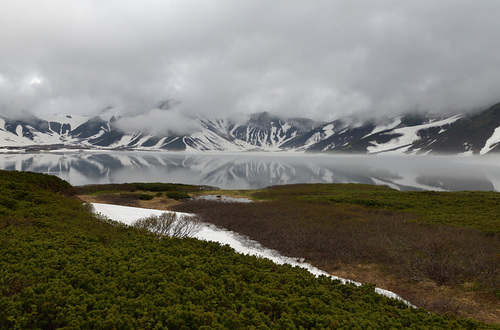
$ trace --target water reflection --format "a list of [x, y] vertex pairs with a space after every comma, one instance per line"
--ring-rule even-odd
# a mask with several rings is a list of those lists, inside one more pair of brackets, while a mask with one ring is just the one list
[[374, 155], [368, 156], [332, 155], [272, 154], [267, 153], [209, 154], [130, 152], [107, 151], [101, 152], [6, 153], [0, 155], [0, 168], [8, 170], [33, 171], [56, 175], [75, 185], [102, 183], [147, 182], [172, 182], [215, 186], [225, 189], [247, 189], [260, 188], [272, 185], [298, 183], [351, 183], [384, 184], [400, 190], [500, 190], [499, 157], [455, 157], [433, 156], [390, 156]]

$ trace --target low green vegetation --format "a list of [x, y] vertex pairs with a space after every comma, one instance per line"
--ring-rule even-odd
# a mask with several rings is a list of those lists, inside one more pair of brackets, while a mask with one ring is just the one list
[[363, 286], [343, 285], [326, 277], [316, 278], [303, 269], [276, 265], [268, 260], [237, 254], [229, 246], [187, 238], [157, 238], [148, 232], [94, 216], [89, 208], [70, 196], [73, 188], [62, 180], [41, 174], [0, 171], [0, 328], [110, 328], [250, 328], [329, 328], [346, 327], [363, 329], [372, 327], [455, 328], [494, 328], [495, 326], [455, 317], [430, 314], [422, 309], [409, 308], [401, 302], [375, 294], [372, 284]]
[[484, 232], [495, 235], [500, 233], [500, 193], [496, 192], [476, 191], [450, 192], [420, 191], [413, 191], [401, 192], [385, 186], [354, 184], [313, 184], [309, 185], [298, 185], [276, 186], [251, 193], [255, 199], [268, 200], [290, 198], [294, 200], [313, 203], [323, 202], [347, 207], [352, 206], [363, 206], [371, 209], [399, 211], [416, 215], [415, 220], [421, 222], [446, 225], [479, 229]]
[[188, 199], [190, 198], [190, 195], [184, 192], [167, 192], [165, 193], [166, 197], [177, 200]]
[[210, 187], [180, 184], [164, 183], [127, 183], [123, 184], [114, 184], [92, 185], [79, 186], [74, 189], [77, 195], [89, 195], [97, 197], [104, 202], [115, 204], [122, 204], [135, 206], [137, 201], [146, 201], [163, 196], [169, 199], [181, 200], [190, 198], [190, 193], [200, 193], [208, 189], [214, 189]]
[[77, 194], [92, 194], [97, 195], [105, 193], [117, 192], [121, 193], [126, 192], [135, 192], [139, 191], [156, 192], [167, 192], [171, 193], [175, 192], [180, 193], [192, 193], [201, 192], [208, 189], [214, 189], [213, 187], [189, 185], [185, 184], [163, 183], [156, 182], [154, 183], [136, 183], [114, 184], [88, 185], [75, 187], [75, 189]]
[[[174, 210], [198, 214], [202, 220], [246, 235], [266, 246], [291, 257], [300, 256], [319, 267], [337, 274], [347, 268], [354, 272], [368, 265], [378, 274], [377, 284], [388, 276], [395, 279], [387, 284], [390, 288], [416, 304], [436, 312], [448, 312], [475, 317], [486, 309], [490, 315], [497, 315], [500, 304], [500, 245], [499, 234], [500, 194], [496, 192], [402, 192], [379, 186], [352, 184], [298, 184], [271, 187], [264, 189], [240, 193], [260, 202], [247, 204], [237, 203], [220, 203], [208, 201], [192, 201], [174, 206]], [[484, 319], [500, 320], [486, 315]]]

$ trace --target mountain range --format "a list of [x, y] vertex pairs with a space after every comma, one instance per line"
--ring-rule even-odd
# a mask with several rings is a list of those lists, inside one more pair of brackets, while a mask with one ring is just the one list
[[460, 154], [481, 155], [500, 152], [500, 103], [483, 110], [470, 113], [447, 116], [415, 113], [384, 119], [356, 120], [352, 118], [343, 118], [328, 122], [322, 122], [304, 118], [281, 118], [266, 112], [257, 113], [244, 120], [236, 121], [223, 118], [190, 118], [196, 122], [199, 129], [192, 133], [183, 135], [171, 133], [157, 134], [138, 132], [126, 132], [120, 129], [118, 124], [120, 117], [111, 116], [107, 119], [103, 116], [86, 117], [82, 116], [58, 115], [39, 117], [29, 116], [22, 119], [15, 119], [0, 115], [0, 147], [4, 148], [33, 150], [40, 149], [75, 148], [135, 150], [202, 151], [285, 151], [334, 153], [332, 152], [371, 154], [382, 153], [421, 154]]

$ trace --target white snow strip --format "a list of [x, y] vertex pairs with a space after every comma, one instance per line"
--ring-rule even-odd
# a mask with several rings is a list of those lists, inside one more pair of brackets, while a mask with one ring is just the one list
[[394, 128], [400, 124], [401, 122], [401, 117], [397, 117], [390, 123], [386, 125], [380, 125], [374, 128], [374, 130], [368, 134], [363, 137], [364, 138], [371, 135], [378, 133], [385, 130], [389, 130]]
[[323, 138], [327, 138], [334, 134], [334, 126], [333, 124], [329, 124], [323, 128], [324, 136]]
[[130, 134], [122, 136], [120, 140], [116, 142], [109, 146], [112, 147], [117, 147], [124, 146], [128, 146], [130, 142], [132, 142], [135, 137], [135, 135], [130, 135]]
[[407, 127], [396, 129], [387, 134], [392, 135], [401, 134], [401, 136], [392, 139], [386, 143], [380, 144], [371, 141], [372, 146], [367, 147], [368, 153], [373, 153], [386, 152], [390, 150], [401, 148], [407, 146], [411, 144], [415, 141], [420, 139], [417, 133], [423, 129], [450, 124], [461, 118], [462, 116], [458, 115], [450, 118], [435, 122], [427, 124]]
[[[323, 275], [339, 280], [343, 283], [352, 283], [360, 287], [361, 283], [338, 277], [329, 274], [307, 263], [301, 261], [297, 258], [284, 257], [274, 250], [269, 249], [262, 246], [257, 242], [237, 233], [223, 229], [218, 228], [211, 224], [204, 223], [199, 231], [193, 236], [198, 239], [217, 242], [221, 244], [227, 244], [238, 252], [241, 253], [269, 259], [278, 264], [289, 264], [293, 266], [298, 266], [306, 269], [313, 274], [318, 276]], [[139, 218], [161, 214], [169, 211], [131, 207], [108, 204], [92, 203], [96, 213], [101, 214], [111, 219], [122, 222], [129, 225]], [[401, 300], [409, 306], [414, 307], [411, 303], [403, 299], [398, 295], [390, 291], [378, 288], [374, 288], [376, 292], [387, 297]], [[188, 213], [176, 212], [179, 216], [192, 215]]]
[[488, 153], [494, 146], [496, 144], [500, 142], [500, 127], [497, 127], [490, 138], [486, 141], [485, 146], [481, 149], [480, 154], [481, 155]]
[[156, 149], [160, 149], [160, 148], [163, 144], [166, 139], [167, 139], [166, 137], [162, 137], [153, 148]]
[[17, 136], [22, 137], [23, 137], [23, 127], [20, 125], [17, 126], [15, 131], [16, 131]]

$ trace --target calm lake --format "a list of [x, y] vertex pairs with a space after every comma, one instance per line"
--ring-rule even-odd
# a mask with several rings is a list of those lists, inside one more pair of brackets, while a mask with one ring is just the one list
[[245, 189], [260, 188], [272, 185], [298, 183], [362, 183], [384, 185], [401, 190], [435, 190], [439, 191], [482, 190], [493, 190], [500, 191], [500, 156], [483, 156], [479, 157], [463, 156], [400, 156], [378, 155], [313, 155], [282, 153], [200, 153], [196, 154], [164, 152], [78, 151], [26, 153], [0, 153], [0, 168], [7, 170], [32, 171], [55, 175], [75, 185], [135, 182], [167, 182], [214, 186], [224, 189]]

